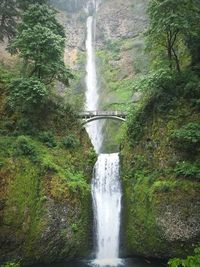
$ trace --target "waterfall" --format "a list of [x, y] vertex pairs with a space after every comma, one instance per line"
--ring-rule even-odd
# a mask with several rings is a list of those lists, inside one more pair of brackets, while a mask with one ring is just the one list
[[[96, 240], [97, 245], [96, 252], [96, 258], [93, 262], [93, 265], [98, 266], [117, 266], [122, 262], [118, 259], [119, 249], [120, 216], [121, 208], [121, 188], [119, 176], [119, 157], [118, 153], [110, 154], [100, 154], [103, 139], [102, 126], [102, 122], [97, 120], [87, 125], [86, 129], [90, 137], [92, 143], [99, 156], [94, 168], [94, 173], [92, 181], [92, 192], [94, 213]], [[87, 33], [86, 48], [87, 52], [86, 79], [86, 102], [85, 109], [88, 111], [98, 110], [99, 102], [99, 92], [96, 69], [95, 46], [95, 29], [96, 25], [95, 16], [99, 5], [99, 1], [91, 0], [88, 4]]]
[[94, 213], [96, 221], [97, 248], [96, 260], [93, 262], [97, 265], [102, 266], [116, 266], [121, 262], [118, 258], [119, 252], [119, 235], [120, 223], [121, 201], [121, 186], [119, 178], [119, 155], [116, 153], [112, 154], [100, 154], [94, 169], [94, 175], [92, 183], [92, 192], [94, 207]]
[[[86, 73], [87, 71], [86, 80], [87, 89], [86, 92], [86, 102], [85, 109], [88, 111], [94, 111], [98, 109], [98, 102], [99, 98], [97, 81], [96, 68], [95, 46], [94, 38], [95, 36], [95, 17], [93, 16], [89, 16], [87, 20], [87, 37], [86, 44], [87, 56], [87, 60]], [[86, 128], [91, 140], [94, 147], [97, 153], [100, 151], [102, 143], [103, 138], [102, 131], [102, 123], [98, 121], [96, 121], [92, 123], [87, 125]]]

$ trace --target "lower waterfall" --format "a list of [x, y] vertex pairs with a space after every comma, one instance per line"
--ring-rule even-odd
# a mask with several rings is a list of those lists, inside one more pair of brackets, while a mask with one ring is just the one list
[[93, 262], [98, 265], [111, 266], [115, 266], [119, 264], [121, 260], [118, 260], [119, 250], [119, 241], [120, 223], [121, 201], [121, 188], [119, 172], [119, 155], [116, 153], [112, 154], [100, 154], [94, 169], [94, 174], [92, 182], [92, 190], [94, 213], [96, 225], [96, 235], [97, 245], [96, 260]]

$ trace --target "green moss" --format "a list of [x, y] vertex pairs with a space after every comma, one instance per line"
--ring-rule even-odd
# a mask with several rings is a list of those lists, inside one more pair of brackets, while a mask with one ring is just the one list
[[[15, 240], [22, 240], [19, 247], [23, 262], [34, 262], [38, 261], [49, 262], [62, 259], [66, 257], [81, 256], [88, 252], [90, 245], [91, 222], [92, 218], [91, 209], [90, 182], [92, 175], [92, 170], [96, 159], [96, 155], [92, 149], [87, 135], [83, 132], [80, 136], [76, 134], [77, 141], [81, 137], [81, 143], [76, 150], [67, 149], [59, 145], [56, 147], [50, 147], [34, 138], [29, 136], [11, 137], [0, 136], [0, 160], [2, 163], [0, 170], [0, 175], [3, 179], [5, 184], [2, 190], [1, 197], [4, 207], [3, 223], [0, 230], [1, 235], [6, 234], [8, 240], [14, 236]], [[68, 224], [62, 226], [61, 218], [58, 217], [58, 229], [55, 229], [56, 239], [58, 238], [58, 247], [54, 249], [55, 243], [50, 239], [38, 244], [38, 241], [48, 228], [53, 222], [51, 218], [48, 218], [48, 214], [55, 213], [57, 208], [61, 209], [62, 214], [65, 210], [69, 210], [66, 219]], [[62, 144], [62, 136], [55, 136], [58, 144]], [[6, 252], [7, 246], [1, 249], [3, 257], [6, 257]], [[78, 226], [75, 232], [74, 225]], [[62, 250], [59, 249], [62, 243]], [[49, 257], [44, 255], [49, 254]]]
[[[197, 243], [200, 236], [196, 235], [186, 238], [183, 233], [175, 237], [173, 236], [179, 228], [179, 223], [189, 223], [189, 218], [198, 223], [198, 206], [200, 185], [196, 178], [191, 179], [188, 175], [177, 175], [177, 168], [184, 158], [188, 158], [193, 167], [187, 165], [187, 172], [192, 171], [193, 175], [197, 177], [196, 173], [197, 169], [194, 169], [194, 164], [199, 164], [199, 152], [196, 152], [193, 156], [185, 154], [176, 147], [171, 140], [171, 134], [176, 129], [180, 129], [182, 126], [192, 122], [200, 123], [198, 110], [192, 108], [192, 101], [188, 99], [180, 98], [178, 102], [171, 103], [171, 107], [167, 109], [167, 113], [157, 109], [152, 105], [148, 106], [132, 123], [135, 135], [130, 137], [129, 132], [125, 137], [126, 142], [123, 142], [121, 147], [122, 177], [122, 181], [124, 189], [124, 210], [123, 223], [124, 227], [126, 248], [129, 255], [136, 254], [158, 257], [175, 257], [179, 255], [183, 257], [192, 253], [193, 245]], [[169, 224], [165, 226], [167, 220], [171, 221], [175, 220], [175, 225], [173, 229], [169, 229]], [[164, 229], [168, 226], [168, 232]]]

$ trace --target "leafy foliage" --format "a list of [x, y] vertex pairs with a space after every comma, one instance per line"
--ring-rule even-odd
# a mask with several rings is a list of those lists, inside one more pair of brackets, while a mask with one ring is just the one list
[[200, 166], [194, 163], [187, 162], [183, 161], [184, 162], [179, 162], [176, 167], [174, 171], [175, 171], [177, 177], [183, 177], [181, 176], [188, 178], [190, 178], [200, 181]]
[[171, 138], [174, 142], [174, 145], [181, 150], [184, 150], [188, 152], [192, 152], [193, 153], [198, 151], [200, 143], [200, 127], [199, 123], [190, 123], [177, 130], [175, 130], [171, 136]]
[[193, 256], [189, 256], [185, 259], [181, 259], [177, 258], [169, 260], [168, 265], [169, 263], [170, 267], [196, 267], [200, 266], [200, 248], [196, 248], [194, 251], [195, 255]]
[[64, 83], [68, 86], [68, 78], [71, 78], [72, 76], [68, 69], [64, 66], [63, 58], [65, 43], [65, 35], [63, 27], [58, 23], [55, 17], [56, 13], [53, 9], [46, 5], [35, 4], [30, 6], [27, 11], [23, 14], [21, 23], [18, 29], [18, 33], [16, 37], [13, 41], [9, 48], [11, 53], [19, 53], [19, 55], [24, 61], [24, 67], [23, 74], [26, 76], [34, 76], [36, 77], [46, 84], [50, 84], [53, 80], [57, 79]]
[[77, 173], [69, 174], [68, 180], [68, 184], [69, 188], [72, 193], [82, 193], [83, 195], [88, 193], [90, 189], [90, 185], [87, 183], [83, 174], [84, 173], [80, 173], [76, 172]]
[[[197, 69], [197, 71], [199, 70], [200, 58], [200, 28], [198, 27], [199, 23], [199, 21], [196, 21], [196, 31], [188, 34], [186, 36], [186, 42], [191, 54], [192, 58], [192, 63], [193, 69]], [[199, 0], [195, 0], [194, 2], [196, 7], [196, 12], [200, 18], [200, 2]]]
[[134, 143], [138, 137], [139, 138], [142, 132], [143, 126], [145, 124], [147, 117], [157, 111], [158, 113], [166, 114], [168, 110], [172, 107], [180, 93], [181, 92], [184, 81], [181, 76], [179, 76], [175, 73], [172, 72], [167, 69], [162, 69], [150, 73], [146, 75], [135, 81], [133, 85], [133, 91], [140, 91], [143, 95], [141, 102], [137, 105], [134, 104], [132, 108], [129, 113], [128, 120], [128, 135]]
[[57, 145], [57, 143], [55, 137], [53, 133], [48, 131], [48, 132], [46, 131], [41, 133], [40, 132], [39, 139], [39, 140], [43, 142], [43, 143], [49, 147], [56, 147]]
[[79, 145], [80, 145], [80, 143], [78, 139], [73, 135], [70, 135], [68, 136], [62, 140], [62, 143], [64, 147], [69, 149], [70, 148], [74, 149], [75, 148]]
[[12, 81], [10, 85], [10, 91], [9, 102], [12, 107], [21, 109], [21, 111], [31, 111], [35, 108], [41, 106], [45, 102], [47, 97], [49, 93], [45, 85], [38, 80], [37, 78], [33, 77], [31, 78], [20, 78]]
[[29, 156], [30, 158], [35, 160], [37, 155], [36, 149], [30, 138], [26, 136], [19, 136], [16, 141], [16, 145], [15, 146], [17, 155], [20, 155]]
[[161, 50], [162, 59], [166, 58], [168, 62], [170, 69], [175, 68], [179, 73], [181, 69], [181, 43], [185, 44], [185, 36], [188, 35], [190, 36], [198, 32], [199, 14], [196, 4], [195, 0], [180, 0], [178, 4], [172, 0], [160, 0], [156, 1], [152, 0], [150, 3], [148, 11], [150, 18], [150, 27], [148, 33], [149, 45], [151, 49], [155, 51], [156, 47], [160, 52]]
[[48, 2], [48, 0], [17, 0], [17, 1], [19, 8], [23, 10], [27, 10], [31, 4], [32, 5], [38, 4], [40, 5], [49, 3]]
[[0, 41], [4, 41], [4, 37], [8, 38], [10, 42], [14, 36], [15, 37], [17, 30], [18, 21], [21, 14], [21, 10], [27, 10], [30, 5], [37, 4], [44, 4], [48, 3], [48, 0], [1, 0], [0, 5]]
[[193, 73], [190, 72], [187, 74], [191, 76], [189, 77], [187, 82], [184, 88], [184, 97], [193, 99], [196, 100], [194, 99], [199, 99], [200, 97], [200, 80], [198, 76], [193, 74]]
[[175, 190], [173, 189], [177, 189], [179, 186], [179, 184], [174, 180], [162, 180], [164, 181], [159, 180], [157, 181], [153, 184], [152, 189], [151, 189], [153, 193], [165, 193]]

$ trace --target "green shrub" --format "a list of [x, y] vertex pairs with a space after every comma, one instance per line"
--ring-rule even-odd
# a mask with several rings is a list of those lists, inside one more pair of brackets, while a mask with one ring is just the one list
[[178, 186], [176, 182], [177, 181], [169, 180], [162, 180], [164, 181], [158, 180], [160, 181], [156, 181], [153, 185], [152, 188], [152, 192], [162, 193], [166, 193], [169, 192], [174, 189], [178, 187]]
[[73, 149], [79, 146], [80, 144], [79, 140], [73, 135], [70, 135], [68, 136], [62, 140], [62, 143], [65, 148], [69, 149]]
[[89, 151], [88, 156], [88, 164], [90, 164], [94, 163], [97, 158], [97, 157], [96, 153], [92, 147]]
[[33, 111], [33, 108], [37, 108], [43, 104], [46, 100], [48, 95], [48, 91], [45, 85], [42, 83], [36, 78], [19, 78], [14, 80], [13, 80], [10, 85], [10, 93], [9, 102], [11, 106], [13, 109], [20, 108], [20, 110], [25, 112], [29, 111]]
[[194, 250], [194, 256], [189, 256], [185, 259], [181, 259], [177, 258], [169, 260], [168, 264], [169, 264], [170, 267], [199, 267], [200, 265], [200, 247]]
[[25, 136], [22, 135], [17, 138], [15, 147], [17, 155], [29, 156], [31, 159], [36, 160], [37, 156], [37, 154], [35, 146], [31, 141], [31, 139], [29, 137]]
[[17, 121], [17, 123], [18, 131], [24, 134], [31, 135], [37, 134], [36, 133], [37, 129], [34, 126], [30, 119], [31, 118], [27, 118], [23, 117], [21, 118]]
[[175, 169], [175, 173], [177, 177], [183, 176], [183, 177], [195, 179], [200, 181], [200, 166], [197, 165], [193, 163], [183, 161], [183, 162], [178, 163]]
[[75, 233], [78, 231], [78, 225], [75, 223], [74, 222], [71, 226], [72, 231]]
[[171, 136], [171, 139], [174, 143], [175, 147], [181, 150], [183, 150], [187, 152], [191, 152], [190, 151], [193, 153], [197, 151], [198, 151], [200, 144], [200, 124], [198, 123], [190, 123], [179, 129], [174, 131]]
[[68, 170], [65, 175], [66, 175], [67, 181], [68, 186], [71, 193], [77, 194], [80, 193], [84, 195], [89, 193], [87, 192], [90, 192], [90, 185], [88, 184], [87, 183], [83, 173], [79, 172], [75, 173], [70, 173]]
[[193, 75], [186, 84], [184, 88], [184, 96], [188, 98], [199, 98], [200, 96], [200, 80], [198, 76], [195, 76]]
[[55, 147], [57, 146], [57, 142], [56, 142], [54, 134], [51, 132], [43, 132], [39, 134], [39, 140], [49, 147]]
[[3, 123], [3, 127], [10, 132], [10, 131], [14, 131], [15, 127], [15, 125], [13, 121], [8, 120]]
[[55, 164], [52, 159], [47, 156], [44, 156], [41, 161], [41, 167], [44, 172], [51, 172], [55, 173], [59, 171], [59, 169], [58, 165]]

